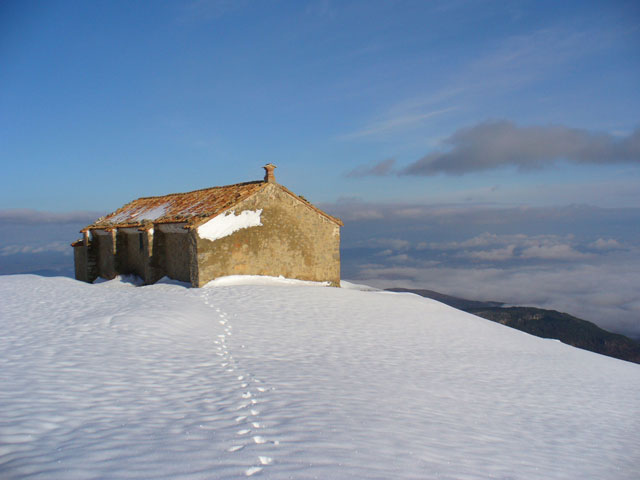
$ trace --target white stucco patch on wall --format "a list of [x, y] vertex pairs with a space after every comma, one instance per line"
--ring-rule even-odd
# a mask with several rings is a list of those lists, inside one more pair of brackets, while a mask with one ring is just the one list
[[239, 230], [252, 227], [262, 226], [260, 217], [263, 209], [253, 211], [247, 209], [236, 216], [233, 210], [223, 215], [220, 215], [210, 220], [206, 223], [197, 228], [197, 232], [200, 238], [214, 241], [226, 237]]

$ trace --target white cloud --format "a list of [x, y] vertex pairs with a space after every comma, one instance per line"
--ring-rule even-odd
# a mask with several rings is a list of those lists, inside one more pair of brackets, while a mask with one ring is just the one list
[[620, 249], [624, 247], [616, 240], [612, 238], [604, 239], [599, 237], [596, 241], [590, 244], [590, 247], [602, 250]]
[[589, 257], [589, 255], [578, 252], [569, 245], [563, 244], [559, 244], [557, 245], [534, 245], [524, 250], [521, 254], [522, 258], [530, 258], [553, 260], [583, 259]]
[[[463, 241], [441, 242], [426, 243], [422, 244], [422, 250], [429, 248], [434, 250], [449, 251], [458, 251], [455, 256], [462, 258], [491, 261], [501, 261], [515, 259], [572, 260], [589, 258], [589, 255], [576, 250], [574, 245], [569, 242], [575, 241], [572, 235], [539, 235], [509, 234], [499, 235], [486, 232], [482, 234]], [[483, 248], [481, 247], [499, 247], [497, 248]]]
[[391, 256], [387, 259], [392, 262], [399, 262], [401, 263], [408, 262], [410, 259], [409, 255], [405, 254], [397, 254], [399, 255]]
[[441, 173], [458, 175], [476, 171], [488, 170], [506, 166], [514, 166], [522, 170], [538, 169], [553, 164], [560, 159], [579, 164], [610, 164], [621, 163], [640, 164], [640, 128], [625, 137], [563, 126], [535, 126], [521, 127], [505, 120], [480, 123], [471, 127], [458, 130], [445, 140], [448, 150], [432, 152], [401, 170], [399, 174], [425, 176]]
[[366, 245], [370, 247], [387, 247], [394, 250], [404, 250], [410, 247], [412, 245], [409, 241], [397, 238], [375, 238], [362, 242]]
[[459, 253], [458, 256], [466, 258], [488, 261], [501, 261], [513, 259], [514, 255], [515, 245], [510, 245], [503, 248], [489, 250], [471, 251], [467, 251]]

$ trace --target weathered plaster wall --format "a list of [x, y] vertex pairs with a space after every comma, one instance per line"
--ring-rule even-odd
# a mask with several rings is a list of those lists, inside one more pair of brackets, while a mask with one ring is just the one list
[[118, 230], [116, 238], [117, 245], [116, 252], [116, 269], [119, 274], [133, 274], [144, 278], [144, 258], [143, 260], [144, 248], [140, 251], [139, 244], [139, 233], [128, 233], [123, 230]]
[[[91, 248], [85, 251], [83, 247], [75, 247], [76, 278], [86, 281], [93, 281], [98, 276], [111, 280], [118, 274], [134, 274], [142, 278], [146, 284], [154, 283], [166, 275], [173, 279], [193, 283], [192, 275], [198, 274], [195, 265], [195, 243], [192, 233], [180, 228], [162, 227], [154, 232], [140, 231], [134, 228], [118, 229], [115, 235], [115, 249], [112, 232], [94, 231]], [[92, 278], [86, 267], [88, 259], [90, 264], [91, 252], [94, 252], [96, 276]]]
[[149, 234], [145, 231], [140, 231], [136, 228], [118, 229], [117, 236], [116, 261], [116, 269], [119, 274], [133, 274], [138, 276], [143, 279], [146, 284], [154, 283], [163, 275], [157, 276], [155, 270], [151, 265], [151, 261], [149, 253]]
[[96, 253], [97, 275], [106, 279], [113, 279], [117, 274], [114, 254], [115, 244], [112, 232], [102, 231], [94, 231], [93, 242]]
[[153, 246], [152, 265], [156, 268], [158, 277], [154, 281], [165, 275], [173, 279], [186, 282], [192, 282], [192, 274], [196, 274], [195, 269], [195, 247], [191, 233], [184, 229], [168, 228], [160, 228], [155, 231], [153, 238]]
[[87, 239], [85, 243], [73, 244], [74, 257], [75, 277], [78, 280], [91, 283], [98, 277], [96, 258], [96, 244]]
[[86, 282], [90, 282], [93, 280], [89, 280], [88, 259], [88, 249], [85, 245], [73, 246], [74, 254], [75, 279]]
[[195, 234], [198, 268], [197, 280], [193, 285], [202, 286], [216, 277], [228, 275], [267, 275], [318, 281], [328, 281], [337, 286], [340, 280], [340, 255], [339, 251], [340, 235], [339, 226], [284, 191], [277, 184], [270, 184], [253, 196], [239, 203], [233, 210], [238, 214], [243, 211], [262, 209], [261, 220], [262, 225], [239, 230], [228, 236], [214, 241], [203, 239]]

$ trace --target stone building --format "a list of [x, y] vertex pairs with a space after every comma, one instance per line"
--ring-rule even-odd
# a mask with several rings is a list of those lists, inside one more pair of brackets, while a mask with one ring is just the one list
[[119, 274], [136, 274], [146, 283], [151, 284], [165, 276], [199, 287], [218, 277], [230, 275], [266, 275], [326, 282], [338, 287], [340, 279], [340, 256], [339, 249], [341, 220], [325, 213], [275, 181], [274, 165], [267, 164], [264, 181], [255, 181], [162, 196], [138, 198], [81, 230], [83, 238], [73, 243], [76, 279], [92, 283], [98, 277], [110, 279]]

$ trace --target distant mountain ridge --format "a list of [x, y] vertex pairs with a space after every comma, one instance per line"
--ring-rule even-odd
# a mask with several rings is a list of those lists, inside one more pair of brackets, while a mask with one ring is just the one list
[[389, 288], [387, 291], [412, 293], [439, 301], [453, 307], [481, 317], [528, 333], [539, 337], [555, 339], [572, 346], [620, 359], [640, 364], [640, 343], [623, 335], [610, 332], [599, 327], [593, 323], [562, 312], [531, 307], [505, 307], [503, 302], [469, 300], [443, 294], [430, 290], [423, 289]]

